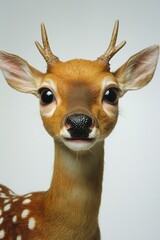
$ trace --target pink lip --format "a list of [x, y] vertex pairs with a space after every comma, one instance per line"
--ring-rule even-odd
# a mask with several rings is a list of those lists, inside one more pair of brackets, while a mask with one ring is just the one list
[[81, 143], [94, 141], [94, 138], [90, 139], [89, 138], [87, 139], [77, 139], [69, 138], [65, 138], [66, 141], [68, 141], [77, 143]]

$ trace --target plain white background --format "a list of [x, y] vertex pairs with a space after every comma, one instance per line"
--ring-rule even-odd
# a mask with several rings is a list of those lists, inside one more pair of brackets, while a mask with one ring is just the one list
[[[45, 71], [46, 65], [34, 44], [35, 40], [41, 41], [40, 30], [40, 23], [45, 22], [53, 51], [62, 60], [77, 58], [95, 59], [106, 50], [115, 20], [120, 19], [120, 26], [118, 42], [127, 39], [127, 45], [114, 58], [111, 62], [113, 71], [124, 63], [130, 56], [148, 46], [160, 43], [160, 5], [159, 0], [136, 0], [132, 1], [124, 0], [119, 1], [95, 0], [48, 0], [42, 1], [0, 0], [0, 49], [16, 54], [24, 58], [32, 65], [40, 70]], [[102, 240], [155, 240], [160, 239], [160, 121], [160, 68], [159, 63], [156, 73], [151, 83], [142, 90], [127, 93], [120, 102], [120, 114], [118, 124], [110, 137], [106, 141], [105, 165], [103, 187], [102, 201], [99, 218]], [[34, 191], [45, 190], [49, 187], [53, 169], [53, 158], [54, 154], [53, 141], [43, 128], [39, 113], [38, 100], [33, 96], [17, 92], [9, 87], [0, 72], [0, 182], [7, 185], [19, 194]]]

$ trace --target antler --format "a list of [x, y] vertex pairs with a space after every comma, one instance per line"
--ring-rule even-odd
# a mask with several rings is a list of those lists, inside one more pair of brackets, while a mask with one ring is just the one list
[[117, 47], [116, 44], [118, 33], [119, 26], [119, 22], [118, 19], [115, 23], [114, 28], [112, 34], [111, 40], [108, 48], [104, 54], [97, 58], [98, 61], [103, 64], [107, 66], [108, 70], [110, 70], [110, 66], [109, 62], [112, 57], [126, 44], [126, 41], [121, 42]]
[[50, 47], [47, 35], [46, 29], [44, 23], [42, 23], [41, 26], [41, 33], [42, 37], [43, 47], [41, 46], [39, 42], [36, 41], [35, 43], [39, 51], [43, 57], [46, 61], [48, 65], [54, 65], [58, 60], [59, 62], [59, 58], [53, 54], [50, 48]]

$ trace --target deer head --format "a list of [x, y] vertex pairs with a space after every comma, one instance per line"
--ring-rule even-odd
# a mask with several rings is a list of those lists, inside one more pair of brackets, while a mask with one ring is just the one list
[[43, 48], [37, 41], [36, 45], [47, 63], [47, 69], [46, 73], [42, 73], [32, 67], [23, 59], [15, 55], [4, 52], [0, 52], [0, 67], [9, 85], [19, 91], [36, 95], [40, 101], [40, 112], [45, 127], [47, 131], [56, 141], [74, 151], [84, 151], [89, 149], [94, 146], [97, 142], [102, 141], [108, 136], [113, 129], [117, 121], [118, 115], [118, 101], [127, 91], [139, 89], [145, 86], [152, 78], [156, 68], [159, 54], [159, 46], [155, 45], [147, 48], [134, 55], [115, 72], [110, 72], [110, 59], [125, 45], [125, 41], [116, 46], [119, 24], [116, 20], [110, 44], [106, 52], [95, 60], [88, 60], [76, 59], [65, 62], [60, 61], [52, 52], [50, 48], [44, 23], [41, 27], [42, 33]]

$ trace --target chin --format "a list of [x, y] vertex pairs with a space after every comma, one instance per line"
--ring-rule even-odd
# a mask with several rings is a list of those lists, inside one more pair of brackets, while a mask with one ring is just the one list
[[96, 144], [97, 140], [98, 139], [93, 138], [95, 139], [73, 139], [69, 138], [67, 139], [63, 139], [63, 143], [64, 143], [66, 147], [73, 151], [78, 152], [83, 152], [89, 150]]

